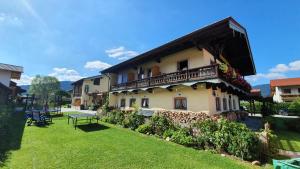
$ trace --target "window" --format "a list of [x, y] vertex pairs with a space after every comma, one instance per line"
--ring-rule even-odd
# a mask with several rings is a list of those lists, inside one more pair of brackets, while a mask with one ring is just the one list
[[141, 103], [141, 107], [146, 108], [150, 107], [149, 106], [149, 99], [147, 98], [142, 98]]
[[181, 61], [177, 63], [177, 70], [179, 71], [183, 71], [188, 69], [188, 60], [183, 60], [185, 61]]
[[223, 111], [227, 111], [227, 99], [225, 98], [223, 98]]
[[178, 109], [187, 110], [187, 99], [184, 97], [178, 97], [174, 99], [175, 109]]
[[230, 95], [229, 97], [229, 101], [228, 99], [229, 103], [228, 102], [229, 105], [229, 110], [232, 110], [232, 100]]
[[298, 93], [300, 93], [300, 88], [298, 88]]
[[133, 107], [136, 102], [136, 99], [135, 98], [131, 98], [130, 101], [130, 107]]
[[94, 78], [93, 84], [96, 85], [100, 85], [100, 78], [96, 78], [95, 80]]
[[221, 111], [220, 98], [218, 97], [216, 97], [216, 109], [217, 111]]
[[89, 91], [89, 85], [85, 85], [84, 89], [85, 93], [88, 93]]
[[120, 103], [120, 107], [121, 107], [125, 108], [126, 104], [126, 99], [121, 99]]
[[118, 84], [125, 83], [128, 81], [127, 73], [123, 72], [124, 73], [119, 73], [118, 76]]
[[233, 99], [233, 109], [236, 110], [236, 101], [237, 100]]
[[283, 89], [283, 93], [288, 94], [292, 93], [291, 92], [291, 89]]

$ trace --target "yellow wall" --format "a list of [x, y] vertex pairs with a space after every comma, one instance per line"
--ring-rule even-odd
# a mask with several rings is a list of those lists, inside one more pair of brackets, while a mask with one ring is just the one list
[[[174, 97], [187, 97], [187, 110], [195, 112], [204, 112], [211, 115], [212, 114], [219, 113], [223, 111], [222, 98], [226, 97], [228, 102], [229, 95], [226, 93], [221, 93], [220, 88], [216, 92], [216, 96], [220, 97], [221, 105], [221, 111], [217, 113], [216, 109], [215, 96], [214, 97], [212, 89], [206, 89], [204, 84], [201, 85], [198, 85], [198, 89], [195, 90], [190, 87], [180, 85], [173, 88], [171, 92], [166, 89], [158, 88], [154, 89], [153, 94], [145, 91], [141, 91], [137, 94], [130, 92], [126, 94], [120, 93], [116, 96], [117, 95], [110, 94], [110, 106], [120, 107], [120, 103], [122, 98], [126, 98], [126, 108], [130, 107], [129, 106], [129, 102], [130, 98], [135, 98], [138, 106], [141, 107], [141, 98], [149, 98], [149, 108], [160, 108], [172, 110], [174, 109]], [[238, 104], [238, 100], [237, 96], [231, 95], [231, 97], [236, 99], [236, 110], [239, 110]], [[227, 102], [227, 107], [229, 110], [229, 106]]]
[[[204, 66], [209, 65], [211, 60], [213, 60], [213, 56], [207, 51], [205, 49], [201, 50], [196, 49], [198, 48], [193, 47], [167, 56], [163, 57], [159, 63], [155, 61], [150, 61], [144, 64], [138, 65], [135, 66], [141, 67], [145, 70], [150, 69], [155, 65], [159, 66], [160, 67], [160, 71], [162, 74], [165, 73], [169, 73], [176, 72], [177, 70], [177, 62], [185, 60], [188, 60], [189, 68], [190, 69]], [[135, 81], [137, 78], [137, 72], [138, 71], [133, 68], [129, 68], [119, 72], [119, 73], [124, 72], [131, 72], [135, 74]], [[117, 82], [117, 78], [115, 74], [112, 80], [112, 84], [114, 84]]]
[[[100, 85], [94, 85], [92, 80], [90, 79], [84, 79], [82, 87], [82, 92], [81, 97], [72, 97], [72, 104], [74, 104], [76, 99], [79, 98], [81, 99], [81, 104], [84, 104], [85, 101], [87, 101], [87, 105], [93, 104], [92, 103], [92, 96], [89, 96], [88, 93], [103, 92], [108, 92], [109, 90], [109, 78], [107, 76], [103, 75], [100, 79]], [[89, 92], [87, 93], [85, 93], [85, 85], [88, 85], [89, 87]]]

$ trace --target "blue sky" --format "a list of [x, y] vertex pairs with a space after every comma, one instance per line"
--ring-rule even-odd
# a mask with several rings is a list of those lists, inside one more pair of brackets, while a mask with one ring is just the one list
[[69, 0], [7, 0], [0, 2], [0, 62], [14, 64], [23, 66], [25, 71], [19, 84], [27, 84], [37, 74], [57, 76], [61, 80], [75, 80], [82, 77], [98, 74], [100, 70], [158, 46], [204, 26], [229, 16], [233, 17], [247, 29], [258, 75], [246, 78], [253, 84], [269, 83], [269, 79], [300, 76], [300, 1], [292, 0], [279, 2], [262, 0], [252, 1], [236, 1], [232, 0], [214, 1], [202, 1], [198, 0], [192, 1], [163, 1], [157, 0], [147, 1], [133, 0], [129, 1], [121, 0], [104, 1], [98, 0], [77, 1]]

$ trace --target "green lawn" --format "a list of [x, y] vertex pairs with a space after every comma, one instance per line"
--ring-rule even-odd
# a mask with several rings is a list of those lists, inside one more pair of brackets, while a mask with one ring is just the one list
[[[208, 152], [185, 147], [150, 136], [143, 135], [139, 133], [126, 129], [103, 123], [99, 125], [81, 127], [76, 130], [70, 125], [68, 125], [65, 117], [54, 118], [54, 123], [46, 127], [26, 126], [20, 139], [15, 140], [20, 146], [13, 147], [9, 152], [4, 163], [4, 168], [24, 169], [29, 168], [44, 169], [49, 168], [58, 169], [69, 168], [83, 169], [94, 168], [162, 168], [232, 168], [255, 168], [251, 164], [235, 159], [227, 157], [223, 157], [218, 154], [212, 154]], [[18, 114], [15, 116], [22, 119], [23, 115]], [[12, 138], [11, 142], [15, 142]]]
[[287, 131], [280, 131], [276, 133], [279, 139], [279, 148], [285, 150], [300, 152], [300, 134], [295, 132]]

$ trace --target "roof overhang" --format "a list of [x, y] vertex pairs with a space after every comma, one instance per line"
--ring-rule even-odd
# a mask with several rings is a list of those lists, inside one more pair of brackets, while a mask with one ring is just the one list
[[[231, 65], [239, 70], [241, 74], [245, 76], [250, 75], [256, 74], [256, 71], [248, 38], [246, 30], [237, 22], [233, 18], [229, 17], [227, 18], [205, 27], [184, 36], [144, 53], [102, 71], [101, 74], [108, 73], [116, 73], [123, 69], [129, 68], [133, 65], [141, 64], [147, 62], [151, 60], [158, 60], [163, 57], [192, 47], [196, 47], [200, 49], [204, 48], [214, 55], [215, 57], [219, 57], [219, 54], [222, 54]], [[217, 55], [216, 52], [220, 52]]]

